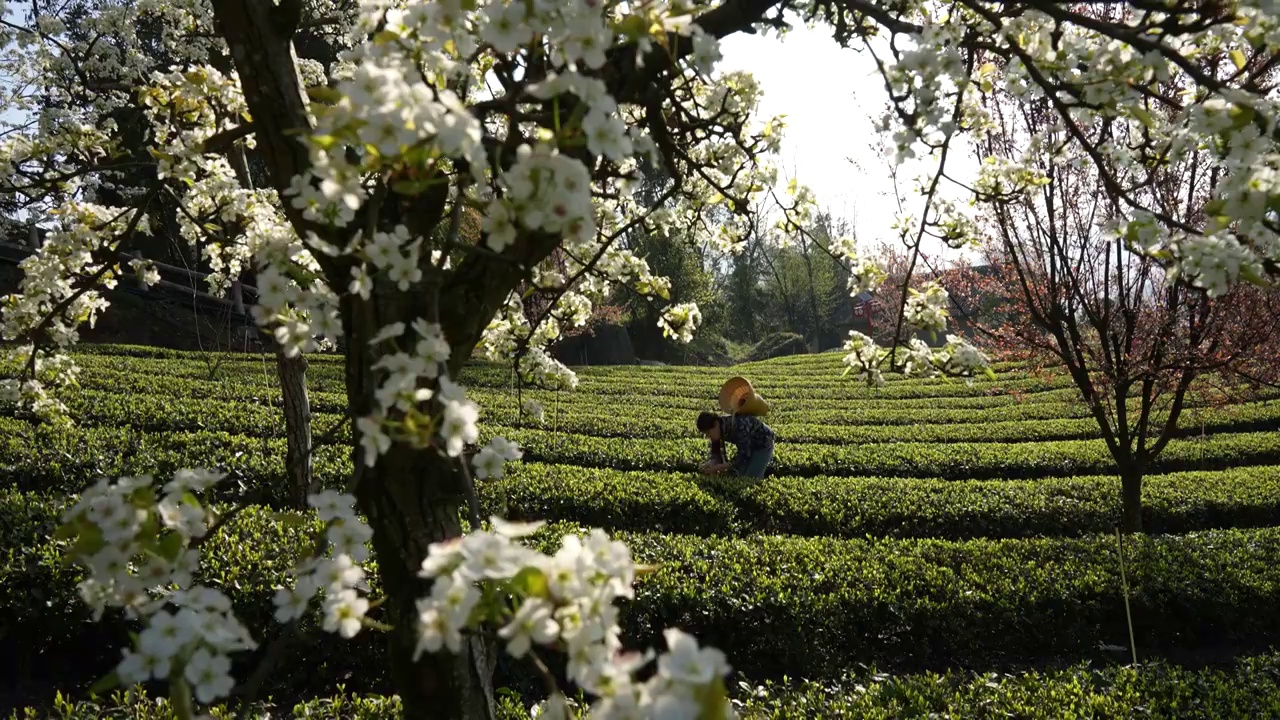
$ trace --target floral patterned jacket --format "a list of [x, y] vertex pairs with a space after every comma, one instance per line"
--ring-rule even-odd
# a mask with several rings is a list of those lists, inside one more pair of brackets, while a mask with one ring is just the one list
[[734, 444], [738, 450], [731, 465], [734, 471], [744, 471], [754, 451], [772, 448], [775, 440], [774, 431], [758, 417], [743, 415], [720, 416], [722, 440]]

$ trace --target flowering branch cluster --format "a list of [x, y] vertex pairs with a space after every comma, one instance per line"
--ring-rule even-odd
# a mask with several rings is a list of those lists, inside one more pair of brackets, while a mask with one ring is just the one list
[[[654, 652], [623, 653], [616, 600], [634, 597], [633, 584], [638, 570], [626, 545], [596, 529], [585, 537], [566, 535], [559, 550], [549, 556], [513, 542], [536, 532], [542, 524], [515, 524], [493, 518], [493, 530], [476, 532], [459, 539], [432, 545], [420, 576], [435, 579], [431, 596], [419, 600], [418, 653], [461, 649], [464, 633], [493, 628], [512, 657], [537, 656], [537, 648], [557, 649], [567, 656], [567, 678], [595, 698], [589, 716], [603, 720], [633, 718], [730, 718], [735, 716], [725, 694], [724, 677], [730, 671], [723, 654], [713, 648], [700, 648], [694, 638], [674, 628], [663, 633], [669, 649], [657, 657], [657, 671], [646, 682], [637, 682], [635, 675], [654, 660]], [[540, 718], [570, 717], [567, 700], [558, 689], [543, 707]]]
[[189, 698], [192, 691], [202, 704], [225, 697], [235, 685], [230, 675], [230, 653], [257, 647], [249, 631], [233, 615], [230, 600], [219, 590], [197, 584], [193, 579], [201, 564], [199, 543], [218, 522], [217, 516], [201, 504], [198, 496], [223, 478], [222, 474], [201, 470], [179, 470], [158, 492], [152, 477], [122, 478], [113, 482], [103, 479], [86, 491], [64, 515], [58, 536], [72, 542], [68, 554], [85, 568], [87, 576], [79, 585], [80, 595], [93, 609], [96, 620], [110, 607], [123, 609], [127, 616], [144, 621], [133, 648], [127, 648], [115, 672], [118, 680], [131, 685], [153, 679], [171, 681], [174, 692]]
[[[844, 343], [846, 374], [852, 372], [872, 385], [882, 385], [884, 381], [881, 366], [887, 362], [898, 362], [903, 374], [933, 377], [941, 375], [965, 378], [970, 384], [978, 374], [994, 375], [987, 356], [962, 336], [951, 334], [946, 335], [946, 344], [939, 348], [933, 348], [918, 337], [907, 339], [899, 360], [890, 357], [892, 352], [879, 346], [871, 337], [857, 331], [851, 331], [849, 340]], [[915, 331], [926, 332], [935, 337], [947, 329], [949, 294], [937, 281], [932, 281], [921, 291], [911, 288], [905, 304], [904, 321]]]

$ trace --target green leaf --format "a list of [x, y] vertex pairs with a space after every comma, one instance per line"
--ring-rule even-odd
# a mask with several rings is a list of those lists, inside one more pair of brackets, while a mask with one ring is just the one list
[[307, 89], [307, 93], [310, 99], [314, 101], [326, 104], [335, 104], [341, 100], [343, 96], [340, 92], [333, 88], [325, 86], [316, 86]]
[[311, 142], [321, 149], [330, 149], [338, 143], [338, 138], [334, 136], [325, 134], [311, 136]]
[[1269, 279], [1263, 275], [1258, 273], [1256, 269], [1248, 265], [1242, 265], [1240, 270], [1242, 278], [1248, 282], [1255, 285], [1264, 286], [1269, 284]]
[[130, 502], [135, 508], [142, 509], [148, 509], [155, 505], [157, 500], [154, 487], [150, 486], [146, 486], [134, 491], [130, 497]]
[[285, 527], [290, 529], [303, 527], [306, 523], [305, 518], [297, 513], [284, 511], [280, 511], [273, 514], [274, 519]]
[[646, 34], [650, 23], [642, 16], [637, 14], [629, 14], [620, 21], [614, 24], [615, 29], [618, 33], [634, 39]]
[[71, 555], [86, 557], [97, 554], [106, 544], [101, 531], [96, 525], [88, 524], [79, 534], [71, 550]]
[[54, 536], [54, 540], [70, 540], [76, 537], [81, 532], [81, 520], [76, 520], [66, 523], [60, 524], [55, 531]]
[[185, 543], [184, 538], [179, 534], [175, 532], [168, 534], [159, 541], [157, 548], [157, 553], [165, 559], [171, 562], [176, 560], [183, 551]]
[[700, 720], [718, 720], [727, 716], [730, 706], [723, 678], [716, 678], [711, 685], [703, 690], [700, 699], [700, 712], [698, 716]]
[[510, 586], [515, 592], [528, 597], [547, 597], [549, 593], [549, 588], [546, 576], [541, 569], [530, 567], [526, 567], [514, 576], [510, 582]]
[[1244, 53], [1240, 49], [1236, 48], [1230, 52], [1230, 58], [1238, 70], [1243, 70], [1247, 63], [1247, 59]]
[[99, 679], [92, 684], [89, 689], [90, 696], [96, 695], [117, 687], [121, 685], [119, 675], [114, 671], [109, 674]]

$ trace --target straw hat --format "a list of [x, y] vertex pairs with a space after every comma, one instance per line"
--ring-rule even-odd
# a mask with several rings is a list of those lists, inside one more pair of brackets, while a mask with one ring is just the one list
[[734, 377], [727, 381], [722, 387], [719, 394], [719, 404], [722, 411], [729, 414], [737, 414], [762, 416], [768, 414], [769, 408], [767, 403], [752, 387], [749, 381], [742, 377]]

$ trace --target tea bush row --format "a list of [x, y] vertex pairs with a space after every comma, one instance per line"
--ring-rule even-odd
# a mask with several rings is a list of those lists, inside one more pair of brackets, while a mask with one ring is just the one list
[[[1058, 441], [1010, 443], [894, 443], [844, 446], [797, 443], [778, 443], [770, 472], [774, 475], [889, 476], [934, 477], [949, 479], [1017, 479], [1056, 476], [1104, 474], [1115, 471], [1114, 463], [1103, 440], [1064, 440]], [[492, 427], [487, 430], [517, 441], [526, 449], [526, 459], [554, 463], [620, 469], [693, 470], [707, 457], [706, 441], [608, 438], [533, 430]], [[1149, 472], [1168, 472], [1197, 469], [1221, 469], [1241, 465], [1280, 463], [1280, 432], [1245, 432], [1171, 441]]]
[[[504, 479], [481, 483], [480, 492], [486, 506], [506, 517], [532, 520], [559, 519], [619, 530], [722, 535], [776, 534], [838, 537], [965, 538], [1070, 537], [1113, 531], [1119, 520], [1119, 480], [1113, 476], [1054, 478], [1023, 481], [955, 481], [901, 478], [775, 477], [762, 482], [648, 471], [619, 471], [526, 463], [515, 467]], [[1181, 533], [1212, 528], [1280, 526], [1280, 466], [1254, 467], [1148, 476], [1144, 483], [1144, 529], [1150, 533]]]
[[[902, 380], [874, 389], [853, 380], [834, 375], [821, 389], [822, 395], [830, 399], [954, 397], [971, 397], [1012, 391], [1034, 393], [1070, 387], [1070, 379], [1064, 376], [1047, 377], [1010, 377], [970, 384], [955, 380]], [[157, 360], [103, 356], [85, 356], [80, 363], [88, 372], [103, 367], [117, 371], [211, 380], [222, 378], [249, 383], [273, 382], [276, 372], [274, 358], [267, 357], [256, 361], [232, 360], [228, 361], [171, 359]], [[589, 376], [581, 379], [578, 392], [621, 395], [641, 394], [716, 397], [724, 379], [710, 374], [683, 382], [648, 377], [639, 368], [618, 370], [607, 376]], [[804, 398], [814, 394], [814, 382], [785, 379], [771, 384], [768, 380], [752, 379], [766, 397], [782, 399]], [[512, 383], [509, 370], [489, 367], [470, 367], [461, 374], [460, 381], [473, 387], [509, 388]], [[308, 385], [322, 391], [340, 391], [345, 378], [341, 367], [326, 365], [308, 371]]]
[[[729, 685], [735, 708], [744, 720], [811, 720], [815, 717], [870, 720], [894, 720], [907, 717], [984, 718], [1008, 717], [1029, 720], [1141, 717], [1156, 720], [1220, 720], [1224, 718], [1259, 718], [1280, 716], [1280, 654], [1250, 656], [1228, 666], [1191, 670], [1159, 662], [1134, 667], [1096, 668], [1081, 666], [1052, 671], [1009, 674], [956, 672], [891, 675], [869, 669], [832, 682], [750, 683], [743, 680]], [[294, 703], [273, 703], [250, 709], [222, 706], [212, 709], [212, 717], [254, 720], [287, 717], [321, 720], [378, 720], [399, 715], [400, 707], [396, 697], [341, 694]], [[173, 714], [167, 703], [147, 696], [145, 692], [118, 692], [101, 701], [55, 702], [53, 711], [60, 720], [169, 720]], [[497, 694], [497, 720], [528, 720], [529, 711], [516, 693], [508, 691]], [[32, 709], [12, 714], [11, 720], [36, 720], [45, 716]]]
[[[19, 420], [0, 418], [0, 486], [11, 485], [27, 489], [78, 492], [94, 477], [163, 472], [181, 467], [214, 466], [238, 472], [252, 485], [253, 498], [263, 501], [282, 492], [285, 456], [283, 439], [209, 431], [144, 432], [124, 427], [65, 427], [29, 424]], [[775, 476], [898, 477], [936, 478], [948, 480], [985, 479], [1029, 479], [1060, 476], [1109, 474], [1115, 469], [1103, 442], [1094, 440], [1012, 443], [897, 443], [840, 447], [815, 444], [779, 444], [771, 473]], [[481, 442], [498, 433], [523, 444], [527, 461], [626, 470], [693, 471], [706, 456], [706, 443], [698, 440], [660, 440], [596, 437], [487, 426], [481, 435]], [[1222, 469], [1245, 465], [1280, 464], [1280, 432], [1222, 434], [1172, 442], [1149, 472]], [[350, 450], [344, 445], [323, 445], [316, 448], [314, 463], [316, 475], [326, 484], [339, 485], [350, 475]]]
[[[88, 425], [125, 426], [152, 431], [209, 429], [258, 436], [280, 437], [284, 431], [283, 415], [275, 406], [210, 399], [189, 399], [156, 394], [125, 394], [80, 388], [62, 395], [76, 421]], [[804, 422], [798, 414], [769, 419], [781, 442], [843, 444], [914, 442], [1016, 442], [1099, 437], [1097, 425], [1093, 418], [992, 420], [982, 423], [851, 425]], [[638, 437], [674, 439], [699, 437], [691, 415], [657, 416], [652, 409], [632, 406], [624, 413], [604, 412], [585, 404], [574, 404], [541, 426], [559, 431], [601, 437]], [[1253, 431], [1280, 428], [1280, 402], [1246, 404], [1186, 412], [1180, 420], [1182, 435], [1227, 431]], [[315, 409], [313, 413], [313, 435], [322, 436], [341, 424], [341, 415]], [[482, 422], [500, 425], [512, 418], [500, 409], [482, 412]], [[346, 441], [350, 434], [344, 431], [333, 440]], [[501, 406], [494, 400], [487, 407]]]
[[[653, 533], [619, 533], [641, 562], [660, 564], [660, 569], [637, 582], [636, 599], [622, 606], [623, 629], [638, 643], [657, 644], [662, 627], [677, 625], [726, 651], [737, 669], [752, 678], [834, 677], [862, 662], [898, 671], [967, 666], [1002, 668], [1049, 661], [1097, 658], [1099, 644], [1122, 645], [1128, 637], [1114, 537], [995, 540], [848, 540], [784, 537], [713, 538]], [[1199, 651], [1226, 643], [1242, 649], [1280, 640], [1280, 616], [1259, 610], [1280, 602], [1280, 529], [1210, 531], [1191, 535], [1129, 538], [1126, 553], [1137, 638], [1144, 656]], [[60, 561], [57, 548], [44, 538], [58, 511], [58, 501], [10, 491], [0, 496], [1, 527], [15, 539], [6, 541], [0, 576], [0, 601], [7, 610], [7, 645], [33, 673], [54, 665], [98, 672], [113, 662], [111, 639], [122, 640], [128, 627], [116, 620], [94, 627], [75, 590], [76, 571]], [[250, 507], [205, 545], [207, 581], [224, 589], [249, 627], [272, 628], [272, 591], [307, 541], [315, 520], [289, 524], [270, 511]], [[358, 682], [377, 688], [384, 644], [372, 631], [351, 642], [309, 632], [293, 663], [276, 682], [326, 688], [358, 667]], [[560, 534], [576, 527], [561, 524], [549, 527], [534, 541], [551, 550]], [[46, 519], [33, 518], [33, 507], [45, 507]]]

